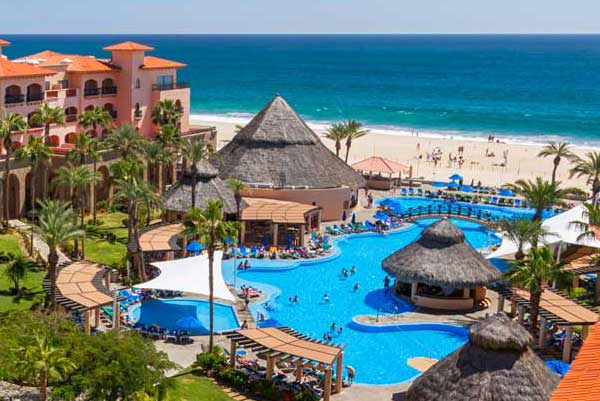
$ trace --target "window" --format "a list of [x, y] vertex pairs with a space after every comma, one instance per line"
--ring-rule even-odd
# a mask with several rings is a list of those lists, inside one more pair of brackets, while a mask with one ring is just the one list
[[137, 78], [135, 82], [135, 87], [136, 89], [140, 89], [141, 87], [141, 82], [139, 78]]
[[64, 79], [66, 80], [61, 80], [57, 82], [61, 85], [61, 86], [63, 89], [67, 89], [69, 87], [68, 80]]
[[157, 82], [155, 82], [159, 85], [169, 85], [173, 84], [174, 80], [174, 77], [171, 75], [162, 75], [157, 77]]

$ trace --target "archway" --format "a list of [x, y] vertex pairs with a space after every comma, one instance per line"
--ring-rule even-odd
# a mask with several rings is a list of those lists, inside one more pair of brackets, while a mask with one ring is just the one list
[[85, 81], [84, 88], [84, 96], [96, 96], [99, 94], [98, 85], [97, 81], [93, 79], [88, 79], [90, 80]]
[[5, 103], [8, 104], [20, 103], [24, 101], [24, 96], [21, 91], [21, 87], [17, 85], [11, 85], [5, 88]]
[[21, 213], [21, 204], [20, 183], [18, 177], [14, 174], [10, 174], [9, 177], [9, 213], [9, 218], [14, 219], [20, 217]]
[[27, 102], [33, 102], [40, 101], [44, 100], [44, 96], [41, 85], [37, 84], [38, 83], [34, 83], [27, 86]]
[[78, 114], [78, 110], [76, 107], [72, 106], [65, 109], [65, 121], [68, 122], [73, 122], [77, 121]]
[[70, 144], [74, 144], [76, 140], [77, 133], [75, 132], [70, 132], [72, 133], [68, 133], [65, 137], [65, 142]]
[[113, 80], [111, 78], [107, 78], [102, 81], [102, 94], [105, 95], [112, 94], [116, 94], [117, 90]]
[[108, 112], [114, 120], [115, 119], [117, 118], [117, 113], [113, 104], [111, 103], [107, 103], [103, 105], [103, 110]]

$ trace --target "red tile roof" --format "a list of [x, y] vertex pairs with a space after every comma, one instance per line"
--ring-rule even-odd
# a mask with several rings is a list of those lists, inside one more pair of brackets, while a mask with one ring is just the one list
[[[35, 54], [23, 57], [17, 60], [37, 60], [39, 64], [36, 65], [44, 67], [67, 65], [66, 71], [76, 73], [108, 72], [118, 70], [118, 68], [106, 62], [89, 56], [73, 55], [69, 55], [46, 50]], [[68, 64], [63, 61], [70, 61]]]
[[130, 41], [124, 42], [109, 46], [103, 48], [103, 50], [108, 51], [150, 51], [154, 50], [154, 48], [134, 42]]
[[173, 68], [182, 68], [187, 66], [185, 64], [178, 62], [160, 58], [151, 56], [145, 56], [144, 59], [144, 64], [140, 67], [143, 69], [152, 69]]
[[6, 59], [0, 57], [0, 78], [30, 77], [52, 75], [56, 73], [52, 70], [24, 63], [16, 63]]
[[585, 341], [571, 366], [570, 370], [559, 384], [550, 401], [600, 401], [600, 322], [592, 327], [591, 333]]
[[11, 44], [10, 42], [2, 39], [0, 39], [0, 46], [7, 46]]
[[382, 157], [371, 157], [356, 163], [352, 164], [352, 166], [355, 170], [372, 172], [390, 174], [398, 174], [409, 169], [409, 167], [407, 166]]

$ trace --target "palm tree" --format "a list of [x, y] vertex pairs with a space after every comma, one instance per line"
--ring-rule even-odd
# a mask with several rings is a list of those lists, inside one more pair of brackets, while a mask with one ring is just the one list
[[498, 227], [504, 234], [508, 238], [517, 245], [517, 251], [515, 254], [515, 260], [522, 260], [525, 256], [523, 248], [527, 243], [536, 248], [539, 241], [552, 234], [548, 230], [544, 228], [541, 220], [515, 219], [510, 220], [505, 218], [498, 222]]
[[247, 187], [245, 183], [237, 178], [231, 178], [226, 181], [229, 187], [234, 193], [236, 204], [236, 213], [238, 221], [241, 221], [240, 211], [241, 207], [242, 195], [242, 191]]
[[19, 364], [22, 375], [28, 378], [28, 381], [35, 382], [38, 387], [40, 395], [40, 401], [46, 401], [47, 397], [47, 388], [50, 380], [54, 380], [58, 381], [63, 380], [65, 376], [76, 369], [76, 365], [67, 357], [64, 349], [52, 345], [49, 332], [35, 332], [33, 343], [27, 346], [18, 348], [16, 351], [19, 356]]
[[239, 222], [228, 222], [224, 220], [223, 213], [223, 206], [221, 202], [216, 200], [208, 200], [206, 209], [202, 210], [198, 209], [191, 209], [186, 215], [184, 225], [184, 231], [187, 236], [192, 235], [202, 237], [208, 252], [209, 268], [209, 352], [212, 352], [214, 343], [214, 277], [213, 268], [215, 251], [222, 246], [226, 238], [237, 238], [240, 228]]
[[83, 112], [80, 116], [80, 123], [85, 129], [92, 128], [92, 130], [96, 132], [97, 128], [100, 127], [106, 129], [110, 127], [113, 121], [112, 117], [110, 113], [99, 106], [93, 106], [92, 108]]
[[350, 120], [346, 122], [345, 121], [344, 125], [346, 133], [346, 147], [345, 162], [348, 162], [349, 153], [353, 140], [365, 136], [369, 131], [362, 128], [362, 124], [354, 120]]
[[3, 197], [3, 207], [4, 211], [3, 215], [4, 219], [4, 224], [7, 225], [10, 217], [9, 214], [9, 185], [10, 163], [10, 159], [12, 155], [13, 148], [12, 133], [17, 132], [24, 132], [27, 128], [27, 123], [21, 114], [4, 112], [0, 121], [0, 139], [5, 150], [4, 162]]
[[341, 142], [346, 139], [347, 134], [345, 129], [345, 125], [342, 123], [336, 123], [326, 130], [325, 137], [335, 142], [335, 146], [336, 154], [338, 157], [341, 149]]
[[105, 142], [107, 148], [111, 148], [119, 150], [122, 158], [126, 159], [129, 158], [136, 158], [141, 154], [143, 147], [143, 140], [139, 132], [130, 125], [125, 123], [118, 128], [114, 130], [106, 137]]
[[49, 253], [47, 258], [48, 262], [48, 272], [50, 283], [50, 303], [53, 307], [55, 303], [56, 285], [56, 272], [58, 261], [58, 248], [71, 239], [78, 238], [83, 236], [83, 231], [78, 228], [76, 223], [73, 218], [74, 213], [69, 203], [55, 200], [46, 200], [38, 203], [40, 206], [38, 224], [35, 228], [42, 240], [48, 245]]
[[[94, 185], [98, 179], [98, 174], [91, 171], [85, 166], [76, 166], [70, 165], [61, 167], [57, 170], [57, 174], [53, 182], [57, 187], [68, 189], [70, 193], [71, 205], [73, 209], [73, 213], [74, 225], [77, 225], [77, 218], [81, 214], [81, 225], [83, 229], [84, 214], [86, 202], [86, 193], [90, 185]], [[76, 237], [74, 240], [74, 257], [85, 257], [84, 241], [81, 242], [82, 247], [81, 254], [79, 256], [78, 241]]]
[[542, 220], [542, 214], [544, 210], [563, 203], [562, 199], [567, 195], [578, 192], [575, 188], [560, 189], [560, 182], [551, 182], [543, 180], [540, 176], [534, 180], [517, 180], [514, 184], [510, 184], [506, 186], [524, 197], [528, 204], [536, 210], [532, 220]]
[[[50, 147], [44, 143], [43, 143], [41, 139], [30, 135], [27, 145], [20, 148], [15, 151], [15, 157], [20, 160], [27, 160], [31, 166], [31, 180], [29, 189], [30, 191], [30, 200], [32, 220], [35, 215], [35, 206], [37, 201], [36, 196], [36, 190], [38, 178], [38, 172], [49, 163], [51, 156]], [[32, 229], [30, 240], [30, 255], [33, 255], [33, 231]]]
[[588, 152], [585, 156], [585, 158], [578, 158], [573, 161], [573, 166], [570, 170], [570, 178], [575, 176], [580, 177], [586, 177], [587, 179], [592, 181], [592, 196], [596, 204], [596, 196], [600, 187], [600, 152]]
[[[31, 120], [34, 125], [44, 127], [44, 142], [47, 146], [51, 146], [50, 139], [50, 129], [52, 124], [56, 124], [60, 125], [64, 124], [65, 118], [64, 110], [59, 106], [52, 107], [47, 103], [42, 103], [37, 113], [32, 116]], [[44, 199], [48, 196], [48, 185], [47, 185], [49, 178], [49, 166], [44, 166], [43, 170], [42, 187], [42, 195]]]
[[183, 141], [182, 152], [183, 157], [189, 162], [192, 175], [192, 197], [191, 201], [192, 209], [195, 208], [196, 202], [196, 189], [198, 177], [198, 168], [197, 163], [208, 159], [210, 155], [210, 149], [203, 143], [199, 141], [192, 141], [188, 139]]
[[[94, 176], [98, 176], [97, 169], [97, 163], [101, 156], [102, 145], [97, 138], [87, 133], [78, 134], [75, 139], [74, 147], [67, 156], [75, 163], [81, 166], [85, 164], [87, 160], [92, 160], [92, 171]], [[95, 226], [97, 221], [96, 200], [96, 182], [91, 187], [91, 191], [92, 205], [91, 203], [93, 218], [93, 223]]]
[[548, 282], [556, 280], [565, 274], [561, 270], [561, 264], [557, 263], [550, 247], [546, 246], [538, 248], [531, 248], [523, 260], [511, 261], [512, 267], [504, 273], [505, 278], [514, 285], [521, 287], [527, 290], [530, 294], [531, 332], [535, 333], [537, 330], [540, 300], [545, 287]]
[[21, 287], [20, 282], [26, 277], [27, 271], [30, 261], [25, 257], [21, 255], [18, 255], [9, 263], [4, 272], [4, 274], [12, 283], [12, 287], [16, 295], [21, 295]]
[[562, 158], [564, 158], [570, 161], [574, 160], [578, 157], [572, 152], [570, 144], [563, 142], [557, 142], [551, 141], [538, 153], [538, 157], [553, 157], [553, 166], [551, 182], [554, 183], [556, 182], [556, 173]]
[[181, 109], [174, 101], [169, 99], [165, 99], [160, 101], [152, 110], [152, 119], [153, 123], [161, 126], [166, 125], [170, 125], [177, 126], [181, 117]]
[[162, 193], [163, 185], [163, 171], [164, 167], [173, 161], [173, 153], [161, 143], [157, 141], [150, 141], [145, 143], [144, 148], [144, 155], [148, 162], [148, 168], [149, 170], [151, 165], [157, 173], [156, 180], [157, 191], [159, 195]]
[[592, 204], [587, 203], [583, 203], [583, 205], [586, 209], [583, 213], [584, 220], [576, 220], [569, 223], [574, 226], [583, 232], [579, 235], [577, 239], [578, 241], [586, 239], [598, 239], [599, 237], [597, 234], [600, 227], [600, 209], [596, 206]]

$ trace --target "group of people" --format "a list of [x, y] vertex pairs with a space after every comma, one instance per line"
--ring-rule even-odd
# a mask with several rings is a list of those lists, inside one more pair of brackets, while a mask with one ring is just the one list
[[244, 261], [239, 263], [239, 265], [237, 267], [238, 270], [246, 270], [250, 268], [251, 266], [248, 260], [246, 260]]
[[324, 333], [323, 338], [325, 341], [330, 342], [332, 341], [334, 334], [341, 335], [343, 332], [343, 326], [339, 325], [338, 325], [334, 322], [333, 321], [330, 327], [330, 330]]
[[353, 265], [349, 270], [345, 268], [342, 269], [341, 273], [344, 278], [346, 278], [356, 273], [357, 271], [356, 267]]

